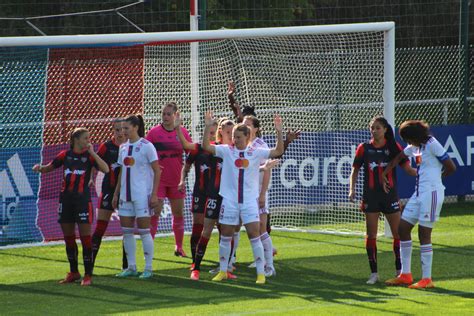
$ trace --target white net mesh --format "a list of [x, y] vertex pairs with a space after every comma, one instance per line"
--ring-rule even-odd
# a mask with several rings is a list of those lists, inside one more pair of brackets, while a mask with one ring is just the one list
[[[144, 113], [147, 130], [161, 122], [161, 107], [172, 100], [179, 105], [186, 126], [191, 132], [191, 117], [198, 117], [194, 139], [201, 139], [204, 112], [211, 110], [219, 117], [231, 115], [227, 94], [227, 81], [232, 80], [236, 87], [236, 100], [243, 106], [253, 106], [263, 125], [263, 138], [272, 146], [275, 142], [271, 119], [276, 112], [283, 116], [285, 128], [302, 131], [301, 137], [291, 144], [282, 159], [281, 166], [273, 170], [269, 202], [274, 226], [307, 230], [361, 232], [365, 231], [364, 220], [358, 204], [349, 203], [347, 198], [349, 177], [356, 146], [369, 138], [367, 125], [372, 117], [383, 112], [384, 56], [384, 33], [378, 32], [272, 37], [269, 31], [268, 36], [249, 39], [224, 39], [199, 42], [199, 76], [192, 79], [190, 68], [191, 60], [190, 43], [184, 42], [106, 47], [54, 48], [4, 48], [0, 50], [2, 78], [6, 88], [4, 98], [6, 106], [2, 106], [0, 179], [2, 204], [0, 244], [58, 239], [62, 237], [57, 220], [57, 201], [61, 180], [60, 171], [38, 176], [30, 170], [36, 162], [49, 163], [59, 151], [68, 147], [68, 135], [74, 127], [83, 126], [90, 129], [92, 141], [97, 144], [111, 138], [111, 119], [135, 113]], [[170, 209], [166, 207], [161, 220], [159, 232], [171, 232]], [[194, 79], [199, 86], [199, 102], [191, 106], [191, 85]], [[186, 230], [191, 229], [189, 190], [186, 202]], [[120, 234], [120, 227], [116, 219], [109, 227], [108, 234]], [[363, 178], [359, 176], [357, 195], [360, 200]], [[31, 186], [32, 195], [24, 196], [23, 188]], [[93, 203], [97, 206], [96, 193], [93, 189]], [[190, 112], [197, 106], [197, 113]]]
[[[227, 81], [232, 80], [236, 86], [236, 98], [240, 104], [254, 106], [257, 114], [263, 123], [263, 136], [270, 144], [274, 144], [272, 118], [275, 113], [280, 113], [283, 117], [287, 128], [303, 130], [301, 138], [291, 145], [283, 158], [281, 167], [274, 170], [270, 192], [270, 206], [272, 213], [272, 224], [276, 226], [319, 230], [361, 232], [365, 230], [363, 214], [358, 210], [359, 204], [349, 203], [347, 199], [350, 170], [357, 144], [368, 139], [367, 124], [373, 116], [383, 113], [383, 32], [373, 32], [360, 34], [351, 34], [275, 37], [252, 39], [199, 42], [199, 114], [201, 118], [207, 110], [212, 110], [218, 117], [231, 115], [227, 94]], [[184, 114], [186, 127], [190, 128], [190, 94], [191, 90], [190, 57], [190, 44], [146, 46], [145, 50], [145, 112], [149, 128], [159, 122], [161, 106], [170, 101], [176, 101]], [[358, 193], [361, 196], [362, 175], [359, 180]], [[203, 125], [198, 123], [199, 140]]]

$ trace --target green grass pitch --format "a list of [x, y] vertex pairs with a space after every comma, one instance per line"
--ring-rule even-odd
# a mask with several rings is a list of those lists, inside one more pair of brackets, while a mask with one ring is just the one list
[[[50, 246], [0, 250], [0, 315], [79, 315], [84, 314], [217, 315], [282, 314], [286, 315], [345, 314], [359, 315], [374, 314], [409, 315], [474, 315], [474, 203], [461, 203], [444, 206], [441, 219], [434, 229], [433, 238], [434, 257], [433, 276], [436, 288], [429, 290], [413, 290], [402, 287], [388, 287], [381, 283], [371, 286], [365, 284], [369, 272], [363, 237], [280, 232], [276, 231], [271, 234], [279, 253], [275, 260], [278, 276], [267, 279], [267, 284], [260, 286], [255, 284], [255, 270], [246, 267], [252, 260], [248, 239], [243, 234], [238, 252], [237, 279], [220, 283], [211, 282], [211, 276], [207, 271], [217, 263], [217, 235], [213, 236], [210, 242], [201, 274], [201, 281], [197, 282], [189, 280], [190, 258], [178, 258], [173, 255], [173, 238], [160, 238], [155, 241], [154, 277], [150, 280], [128, 279], [124, 280], [115, 278], [121, 264], [121, 247], [119, 241], [104, 242], [97, 259], [92, 287], [84, 288], [77, 284], [60, 285], [56, 282], [69, 270], [64, 246]], [[379, 272], [382, 280], [392, 277], [394, 273], [394, 261], [391, 249], [391, 240], [381, 237], [378, 242], [378, 254]], [[415, 279], [419, 279], [421, 273], [418, 243], [415, 230], [412, 268]], [[143, 259], [139, 256], [139, 267], [143, 267]], [[141, 251], [141, 245], [139, 241], [136, 248]]]

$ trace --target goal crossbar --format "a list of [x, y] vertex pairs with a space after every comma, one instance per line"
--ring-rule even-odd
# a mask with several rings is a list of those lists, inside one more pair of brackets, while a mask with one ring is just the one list
[[100, 35], [74, 35], [46, 36], [6, 37], [0, 38], [0, 47], [25, 47], [45, 46], [49, 47], [73, 45], [84, 45], [125, 44], [151, 42], [170, 42], [174, 43], [179, 42], [188, 42], [212, 40], [263, 37], [271, 35], [273, 37], [285, 36], [306, 35], [352, 33], [361, 32], [384, 31], [389, 31], [394, 30], [395, 22], [378, 22], [376, 23], [344, 24], [334, 25], [324, 25], [270, 28], [228, 29], [205, 31], [158, 32], [150, 33], [98, 34]]

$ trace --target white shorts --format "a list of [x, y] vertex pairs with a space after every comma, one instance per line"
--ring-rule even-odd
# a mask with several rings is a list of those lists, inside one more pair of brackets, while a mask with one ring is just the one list
[[148, 200], [150, 199], [139, 199], [141, 200], [131, 201], [126, 201], [120, 200], [119, 203], [118, 212], [119, 216], [130, 217], [149, 217], [153, 214], [152, 213], [149, 208], [149, 205]]
[[226, 225], [239, 225], [241, 220], [244, 225], [254, 222], [260, 222], [258, 204], [257, 200], [245, 202], [243, 204], [223, 198], [219, 216], [219, 223]]
[[404, 209], [401, 218], [415, 226], [418, 222], [420, 226], [432, 228], [435, 222], [439, 220], [441, 210], [444, 199], [444, 189], [437, 189], [437, 190], [422, 192], [417, 197], [415, 193], [411, 196]]

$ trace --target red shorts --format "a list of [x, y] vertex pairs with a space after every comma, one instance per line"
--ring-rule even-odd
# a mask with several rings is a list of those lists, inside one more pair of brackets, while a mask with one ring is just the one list
[[178, 186], [171, 186], [161, 185], [160, 183], [158, 190], [157, 195], [159, 199], [165, 199], [163, 198], [174, 199], [184, 199], [186, 195], [186, 193], [178, 190]]

